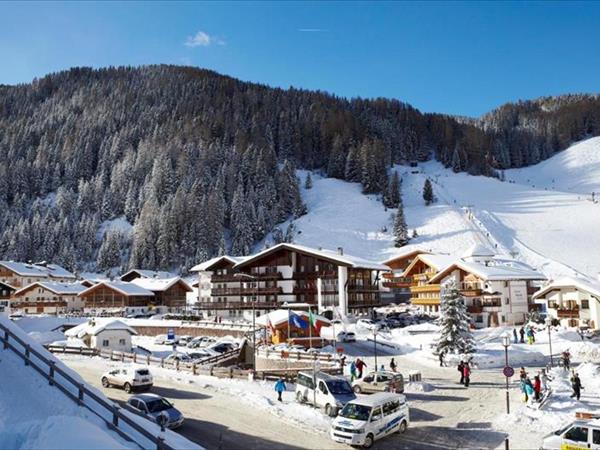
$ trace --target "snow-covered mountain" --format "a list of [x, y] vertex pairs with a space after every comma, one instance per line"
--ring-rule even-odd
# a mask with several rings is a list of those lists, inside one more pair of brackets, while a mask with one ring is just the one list
[[[402, 188], [406, 219], [410, 231], [417, 228], [418, 236], [409, 245], [457, 255], [474, 243], [483, 243], [503, 254], [511, 255], [538, 268], [551, 278], [580, 272], [594, 278], [600, 270], [600, 261], [596, 250], [600, 248], [600, 203], [592, 203], [590, 192], [600, 189], [600, 138], [593, 138], [576, 144], [543, 163], [528, 168], [506, 171], [506, 181], [454, 172], [433, 161], [421, 164], [417, 167], [395, 166], [403, 179]], [[344, 247], [345, 252], [376, 260], [384, 260], [403, 250], [394, 248], [391, 230], [391, 210], [386, 211], [376, 196], [364, 196], [358, 184], [313, 175], [313, 188], [301, 192], [310, 212], [295, 222], [298, 233], [295, 242], [316, 247]], [[438, 201], [426, 208], [421, 195], [425, 178], [431, 178]]]

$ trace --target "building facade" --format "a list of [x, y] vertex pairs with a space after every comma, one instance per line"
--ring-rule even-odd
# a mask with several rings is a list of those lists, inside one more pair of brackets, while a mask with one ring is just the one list
[[84, 312], [92, 314], [110, 313], [113, 314], [144, 314], [151, 310], [154, 300], [154, 293], [133, 283], [118, 281], [102, 281], [82, 291], [79, 296], [84, 303]]
[[409, 303], [411, 298], [411, 293], [410, 288], [412, 284], [412, 278], [404, 275], [406, 270], [418, 255], [429, 253], [419, 249], [411, 249], [383, 262], [383, 264], [389, 267], [391, 271], [382, 273], [382, 279], [381, 283], [382, 289], [381, 296], [383, 304], [390, 303], [400, 304], [403, 303]]
[[76, 275], [59, 266], [54, 264], [48, 264], [44, 262], [34, 264], [10, 261], [0, 261], [0, 281], [18, 289], [39, 281], [44, 281], [64, 283], [71, 283], [76, 281]]
[[21, 311], [26, 314], [51, 314], [55, 315], [76, 312], [82, 312], [84, 304], [78, 295], [86, 289], [81, 283], [66, 283], [42, 281], [38, 281], [20, 289], [13, 293], [13, 300], [12, 309]]
[[0, 314], [4, 314], [7, 315], [11, 314], [11, 309], [12, 297], [16, 289], [10, 285], [6, 283], [0, 282]]

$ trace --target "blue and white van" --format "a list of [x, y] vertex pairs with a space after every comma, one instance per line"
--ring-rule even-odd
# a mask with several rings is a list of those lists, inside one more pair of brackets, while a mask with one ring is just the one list
[[362, 396], [347, 403], [332, 423], [330, 435], [334, 441], [354, 446], [361, 446], [369, 449], [375, 441], [395, 432], [405, 432], [409, 424], [409, 408], [405, 395], [381, 392], [367, 396]]

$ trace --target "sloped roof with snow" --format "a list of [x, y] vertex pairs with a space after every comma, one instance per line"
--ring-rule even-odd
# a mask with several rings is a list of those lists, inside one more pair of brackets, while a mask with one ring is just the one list
[[249, 263], [265, 256], [283, 249], [286, 250], [299, 252], [331, 261], [337, 264], [349, 267], [376, 270], [388, 271], [391, 269], [386, 265], [366, 260], [362, 258], [345, 254], [341, 254], [336, 251], [321, 249], [316, 249], [300, 245], [287, 243], [282, 243], [269, 248], [249, 257], [242, 262], [238, 263], [235, 267], [242, 267]]
[[82, 292], [87, 288], [80, 283], [69, 283], [53, 282], [42, 281], [38, 282], [35, 282], [16, 291], [14, 295], [18, 296], [38, 286], [52, 292], [57, 295], [77, 295]]
[[455, 258], [449, 255], [439, 254], [431, 254], [423, 253], [416, 256], [412, 262], [406, 269], [404, 272], [405, 275], [411, 272], [413, 267], [420, 261], [421, 261], [428, 266], [439, 272], [450, 266], [455, 260]]
[[250, 257], [239, 256], [235, 256], [223, 255], [222, 256], [218, 256], [210, 259], [199, 264], [191, 268], [190, 271], [194, 272], [207, 271], [218, 262], [225, 261], [233, 265], [237, 264], [244, 261]]
[[65, 336], [71, 337], [82, 338], [86, 335], [97, 335], [106, 330], [123, 330], [128, 332], [133, 335], [139, 334], [131, 327], [121, 321], [108, 318], [95, 318], [74, 327], [64, 332]]
[[[294, 310], [289, 310], [289, 314], [287, 309], [277, 309], [279, 310], [272, 311], [256, 318], [256, 323], [263, 326], [267, 326], [269, 321], [274, 326], [287, 322], [290, 315], [294, 314], [299, 316], [304, 320], [308, 321], [308, 312], [304, 311]], [[330, 320], [323, 316], [318, 315], [313, 313], [316, 320], [324, 324], [328, 325], [331, 323]]]
[[565, 277], [552, 282], [540, 290], [533, 294], [533, 299], [542, 298], [547, 294], [555, 290], [571, 288], [586, 292], [600, 299], [600, 283], [582, 278], [569, 277]]
[[399, 259], [403, 259], [414, 255], [423, 254], [429, 254], [429, 251], [418, 248], [401, 248], [396, 250], [399, 250], [393, 253], [395, 254], [381, 263], [386, 265], [395, 261]]
[[178, 283], [182, 283], [188, 292], [192, 292], [192, 289], [182, 278], [178, 277], [174, 277], [170, 278], [159, 279], [151, 278], [136, 278], [130, 282], [138, 286], [153, 292], [161, 292], [167, 290], [173, 286]]
[[178, 276], [170, 272], [164, 271], [158, 271], [139, 269], [132, 269], [120, 277], [121, 280], [131, 274], [136, 273], [143, 278], [156, 278], [160, 279], [173, 278]]
[[20, 276], [42, 277], [67, 278], [77, 279], [75, 275], [62, 267], [54, 264], [33, 264], [11, 261], [0, 261], [0, 265]]
[[431, 278], [430, 282], [435, 283], [440, 281], [455, 269], [459, 269], [475, 275], [483, 280], [489, 281], [530, 280], [542, 280], [547, 278], [544, 275], [532, 268], [518, 267], [496, 263], [490, 260], [487, 265], [483, 263], [468, 261], [462, 259], [458, 259]]
[[461, 258], [483, 257], [492, 257], [496, 254], [493, 250], [486, 246], [480, 243], [476, 243], [467, 249], [461, 256]]
[[149, 290], [137, 285], [132, 282], [114, 281], [102, 281], [86, 289], [79, 294], [81, 296], [85, 295], [102, 286], [106, 286], [107, 288], [112, 289], [126, 296], [154, 296], [153, 292]]

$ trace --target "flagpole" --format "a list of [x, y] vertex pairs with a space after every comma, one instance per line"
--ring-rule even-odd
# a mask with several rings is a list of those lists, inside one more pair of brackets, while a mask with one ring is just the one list
[[287, 326], [288, 330], [287, 331], [287, 338], [286, 343], [290, 344], [289, 343], [290, 339], [290, 308], [288, 304], [288, 315]]
[[311, 308], [309, 304], [308, 309], [309, 315], [308, 319], [309, 323], [309, 346], [311, 350], [312, 348], [312, 317]]

